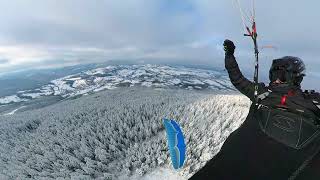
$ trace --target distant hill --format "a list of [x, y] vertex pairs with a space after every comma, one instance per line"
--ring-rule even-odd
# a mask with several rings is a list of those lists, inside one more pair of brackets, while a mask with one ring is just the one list
[[0, 97], [7, 96], [14, 94], [19, 91], [38, 88], [49, 83], [52, 80], [63, 77], [69, 75], [96, 68], [101, 66], [98, 64], [85, 64], [83, 65], [79, 65], [59, 68], [47, 69], [43, 69], [27, 70], [16, 72], [4, 74], [0, 76]]
[[[97, 65], [86, 65], [88, 66], [70, 67], [48, 72], [43, 71], [31, 72], [24, 75], [25, 79], [17, 78], [2, 80], [11, 86], [10, 92], [16, 88], [17, 92], [0, 97], [0, 105], [3, 105], [22, 102], [26, 102], [31, 100], [49, 96], [58, 96], [64, 98], [72, 98], [108, 89], [112, 89], [122, 87], [141, 86], [145, 87], [166, 88], [173, 88], [195, 90], [212, 90], [233, 91], [235, 90], [233, 86], [230, 82], [226, 72], [220, 71], [206, 70], [193, 68], [179, 67], [160, 65], [111, 65], [97, 68]], [[62, 77], [56, 79], [52, 79], [61, 75]], [[25, 90], [18, 90], [22, 88]], [[5, 91], [8, 93], [9, 89]], [[1, 87], [4, 89], [7, 87]]]

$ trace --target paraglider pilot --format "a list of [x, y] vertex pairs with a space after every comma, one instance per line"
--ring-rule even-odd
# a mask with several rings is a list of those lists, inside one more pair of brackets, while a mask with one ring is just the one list
[[[285, 179], [307, 180], [320, 179], [320, 130], [319, 126], [320, 110], [320, 98], [319, 93], [312, 91], [301, 91], [301, 83], [305, 74], [305, 66], [302, 60], [298, 57], [286, 56], [281, 58], [273, 60], [269, 73], [270, 84], [267, 86], [263, 83], [258, 83], [258, 102], [251, 105], [249, 113], [244, 123], [227, 138], [218, 154], [201, 169], [190, 178], [205, 180], [211, 179], [216, 180], [287, 180]], [[232, 41], [228, 40], [223, 43], [225, 51], [225, 65], [232, 83], [240, 92], [249, 98], [253, 102], [255, 101], [254, 93], [255, 89], [255, 84], [243, 76], [236, 61], [234, 53], [236, 47]]]

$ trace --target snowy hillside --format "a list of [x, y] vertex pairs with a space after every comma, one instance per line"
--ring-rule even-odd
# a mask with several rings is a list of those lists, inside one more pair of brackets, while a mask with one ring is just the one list
[[[242, 123], [248, 112], [250, 103], [249, 99], [241, 95], [232, 95], [214, 94], [210, 92], [144, 88], [119, 88], [113, 90], [101, 92], [57, 104], [36, 110], [19, 113], [5, 117], [0, 117], [0, 179], [127, 179], [186, 179], [198, 170], [211, 158], [217, 153], [227, 136]], [[161, 121], [163, 117], [176, 119], [181, 125], [185, 134], [187, 146], [187, 160], [183, 169], [178, 172], [172, 170], [166, 144], [165, 131]], [[79, 86], [85, 85], [79, 82]]]
[[141, 86], [146, 87], [169, 88], [189, 89], [190, 90], [194, 89], [199, 90], [208, 89], [230, 91], [235, 90], [229, 80], [227, 74], [223, 72], [189, 68], [158, 65], [118, 65], [116, 66], [109, 66], [85, 71], [54, 80], [50, 83], [39, 88], [21, 91], [9, 96], [0, 97], [0, 105], [8, 104], [18, 102], [25, 102], [37, 98], [48, 96], [60, 96], [64, 98], [73, 97], [90, 93], [122, 87]]

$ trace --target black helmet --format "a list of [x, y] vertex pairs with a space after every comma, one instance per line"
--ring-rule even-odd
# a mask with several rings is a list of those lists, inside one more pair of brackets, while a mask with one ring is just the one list
[[286, 82], [293, 85], [300, 85], [303, 79], [303, 76], [305, 76], [305, 65], [301, 59], [297, 57], [290, 56], [286, 56], [279, 59], [274, 59], [271, 67], [269, 73], [269, 78], [271, 82], [273, 82], [278, 79], [284, 82]]

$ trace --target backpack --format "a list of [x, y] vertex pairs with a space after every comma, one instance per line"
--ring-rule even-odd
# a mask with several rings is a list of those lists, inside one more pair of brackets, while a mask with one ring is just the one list
[[320, 94], [314, 91], [296, 92], [290, 91], [284, 95], [277, 93], [273, 93], [269, 88], [268, 91], [258, 96], [259, 101], [256, 106], [254, 116], [258, 120], [260, 128], [265, 134], [277, 141], [285, 145], [295, 149], [301, 149], [307, 146], [320, 136]]

